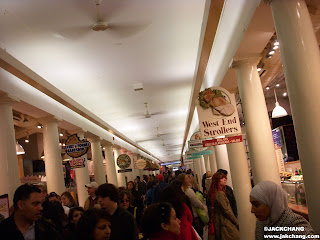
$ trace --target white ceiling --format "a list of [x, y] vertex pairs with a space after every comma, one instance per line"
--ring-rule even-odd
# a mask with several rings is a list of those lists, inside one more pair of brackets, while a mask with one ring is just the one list
[[[195, 70], [202, 22], [205, 5], [205, 0], [133, 0], [103, 0], [101, 4], [101, 14], [112, 28], [102, 32], [96, 32], [91, 29], [96, 17], [96, 8], [93, 0], [30, 0], [26, 1], [14, 0], [1, 0], [0, 5], [0, 47], [85, 108], [120, 132], [163, 161], [179, 160], [190, 96]], [[149, 118], [144, 118], [145, 102], [148, 102], [149, 113], [161, 112]], [[142, 83], [144, 91], [134, 91], [135, 83]], [[157, 138], [157, 126], [160, 134], [170, 133]]]
[[[96, 10], [94, 0], [0, 0], [0, 60], [7, 58], [9, 63], [35, 81], [31, 85], [0, 68], [0, 89], [20, 98], [24, 102], [14, 105], [15, 110], [29, 114], [35, 118], [49, 113], [63, 119], [60, 127], [68, 129], [80, 127], [111, 142], [113, 135], [109, 132], [116, 132], [115, 143], [131, 151], [151, 155], [151, 159], [158, 159], [165, 162], [179, 160], [182, 150], [182, 146], [191, 134], [198, 129], [197, 114], [192, 104], [195, 94], [200, 88], [221, 85], [233, 92], [237, 91], [236, 70], [228, 69], [233, 57], [241, 57], [251, 54], [260, 54], [275, 32], [270, 7], [259, 0], [225, 0], [213, 45], [205, 54], [210, 55], [204, 78], [199, 80], [196, 75], [200, 67], [199, 58], [206, 29], [206, 22], [211, 2], [219, 3], [219, 1], [199, 0], [101, 0], [101, 16], [111, 27], [104, 32], [96, 32], [91, 29], [96, 20]], [[148, 102], [149, 114], [159, 113], [148, 118], [143, 118], [146, 111], [144, 102]], [[144, 91], [133, 91], [136, 84], [142, 84]], [[316, 0], [307, 0], [310, 5], [314, 4]], [[270, 74], [269, 79], [276, 77]], [[157, 136], [158, 132], [165, 135]]]

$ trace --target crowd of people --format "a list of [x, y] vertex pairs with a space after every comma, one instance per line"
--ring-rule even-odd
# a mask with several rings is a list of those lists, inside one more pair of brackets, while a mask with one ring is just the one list
[[[201, 190], [197, 183], [196, 178], [190, 169], [186, 171], [167, 172], [157, 175], [144, 176], [142, 181], [138, 175], [134, 181], [129, 181], [126, 187], [119, 187], [106, 183], [99, 186], [95, 181], [86, 185], [89, 195], [84, 204], [83, 208], [79, 206], [70, 192], [64, 192], [60, 196], [53, 192], [47, 194], [45, 186], [25, 184], [18, 187], [14, 194], [13, 205], [9, 217], [0, 223], [1, 238], [11, 240], [72, 239], [89, 240], [103, 240], [107, 239], [120, 240], [135, 240], [139, 239], [162, 240], [196, 240], [200, 239], [235, 240], [240, 239], [239, 226], [236, 201], [231, 187], [227, 186], [227, 170], [220, 169], [211, 176], [210, 170], [203, 177]], [[269, 181], [264, 181], [256, 185], [251, 191], [250, 200], [252, 207], [251, 212], [257, 217], [256, 239], [263, 239], [265, 226], [271, 226], [304, 227], [304, 231], [298, 234], [314, 234], [310, 224], [302, 217], [292, 212], [288, 206], [287, 193], [278, 185]]]

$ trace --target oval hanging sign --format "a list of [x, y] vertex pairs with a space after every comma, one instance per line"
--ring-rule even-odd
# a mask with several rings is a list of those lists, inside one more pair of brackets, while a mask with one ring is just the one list
[[62, 146], [62, 148], [69, 156], [73, 158], [77, 158], [82, 156], [87, 153], [91, 143], [85, 140], [80, 140], [80, 138], [76, 135], [78, 134], [74, 134], [70, 136], [69, 136], [66, 141], [65, 146]]
[[146, 166], [146, 161], [143, 159], [138, 159], [136, 162], [136, 167], [139, 169], [144, 169]]
[[117, 164], [119, 168], [124, 169], [128, 168], [131, 164], [131, 158], [126, 154], [122, 154], [118, 156], [117, 160]]

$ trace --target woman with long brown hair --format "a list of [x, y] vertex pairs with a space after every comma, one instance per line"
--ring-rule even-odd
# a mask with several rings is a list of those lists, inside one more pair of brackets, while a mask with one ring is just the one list
[[236, 240], [240, 239], [238, 228], [239, 228], [237, 219], [234, 215], [227, 197], [225, 193], [226, 189], [226, 185], [227, 177], [223, 173], [217, 172], [212, 177], [212, 181], [209, 192], [207, 197], [207, 201], [208, 209], [210, 217], [209, 228], [209, 239], [222, 240]]

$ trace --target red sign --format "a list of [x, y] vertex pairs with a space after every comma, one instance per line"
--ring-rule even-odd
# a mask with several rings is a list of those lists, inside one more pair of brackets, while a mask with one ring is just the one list
[[234, 143], [242, 142], [242, 135], [238, 135], [240, 136], [235, 136], [223, 138], [214, 139], [208, 140], [204, 140], [203, 143], [203, 147], [207, 147], [219, 145]]
[[76, 158], [72, 159], [69, 161], [71, 168], [80, 168], [85, 167], [85, 158], [83, 157], [79, 157], [81, 158]]

